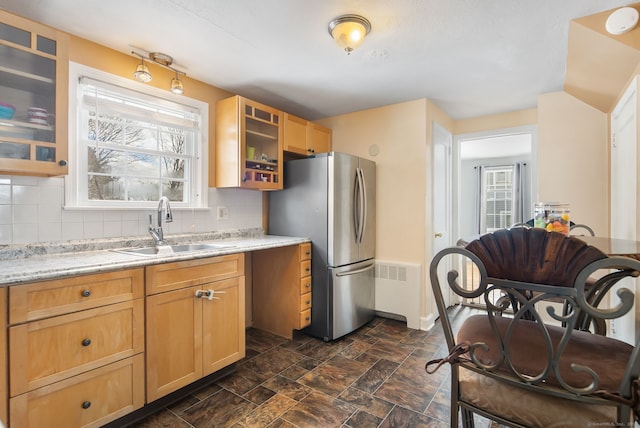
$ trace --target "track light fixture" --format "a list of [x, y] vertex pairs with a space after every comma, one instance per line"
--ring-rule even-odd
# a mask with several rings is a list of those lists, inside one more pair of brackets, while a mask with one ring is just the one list
[[151, 52], [146, 56], [135, 51], [131, 51], [132, 55], [140, 57], [141, 63], [138, 65], [134, 74], [135, 79], [141, 82], [146, 83], [150, 82], [152, 79], [149, 69], [145, 63], [145, 60], [152, 62], [162, 67], [169, 69], [175, 73], [175, 77], [172, 78], [170, 84], [170, 91], [175, 94], [184, 94], [183, 82], [179, 77], [179, 75], [187, 76], [185, 72], [179, 70], [172, 66], [173, 62], [173, 58], [166, 54], [158, 52]]

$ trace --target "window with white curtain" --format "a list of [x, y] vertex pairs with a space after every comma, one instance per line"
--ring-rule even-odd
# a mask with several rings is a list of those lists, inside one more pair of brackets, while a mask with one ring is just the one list
[[197, 207], [203, 206], [206, 165], [203, 165], [208, 112], [206, 103], [176, 95], [99, 71], [77, 65], [70, 68], [75, 95], [70, 103], [75, 110], [70, 110], [73, 125], [70, 131], [70, 157], [76, 161], [71, 169], [72, 195], [68, 190], [66, 205], [88, 207], [142, 207], [155, 206], [160, 197], [167, 196], [174, 206]]

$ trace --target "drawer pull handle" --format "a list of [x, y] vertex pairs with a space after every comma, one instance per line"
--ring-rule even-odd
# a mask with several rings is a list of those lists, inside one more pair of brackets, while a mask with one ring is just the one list
[[306, 283], [305, 286], [307, 288], [311, 288], [311, 284], [310, 283]]
[[82, 342], [82, 346], [84, 346], [85, 347], [90, 345], [91, 344], [91, 340], [89, 338], [85, 338]]
[[205, 297], [209, 300], [213, 300], [215, 299], [219, 301], [220, 297], [215, 297], [215, 294], [225, 294], [225, 291], [204, 290], [197, 290], [195, 293], [196, 298], [200, 298]]
[[311, 303], [308, 299], [305, 303], [307, 305], [309, 305]]
[[87, 289], [82, 292], [82, 296], [85, 297], [89, 297], [91, 295], [91, 291]]
[[310, 319], [310, 318], [308, 315], [306, 318], [305, 316], [305, 321], [309, 321]]
[[82, 404], [82, 408], [85, 409], [89, 409], [91, 406], [91, 402], [89, 401], [84, 401]]
[[306, 267], [305, 270], [305, 272], [310, 272], [310, 267]]

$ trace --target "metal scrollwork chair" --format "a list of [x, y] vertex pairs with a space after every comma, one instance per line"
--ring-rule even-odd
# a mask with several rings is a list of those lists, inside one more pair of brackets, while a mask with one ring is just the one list
[[[430, 373], [445, 362], [451, 363], [451, 428], [457, 428], [460, 410], [463, 427], [473, 427], [473, 414], [479, 414], [505, 425], [517, 427], [554, 427], [633, 426], [634, 412], [640, 411], [638, 400], [640, 365], [640, 348], [609, 337], [580, 330], [577, 326], [585, 315], [606, 320], [618, 319], [631, 310], [635, 295], [628, 289], [618, 290], [620, 302], [616, 307], [603, 309], [592, 306], [585, 297], [585, 285], [589, 277], [600, 271], [619, 272], [628, 276], [637, 276], [640, 271], [640, 262], [629, 258], [608, 256], [577, 238], [539, 229], [513, 228], [484, 235], [462, 247], [447, 248], [435, 255], [430, 266], [430, 278], [449, 352], [449, 356], [428, 362], [425, 370]], [[484, 298], [487, 309], [464, 320], [455, 334], [441, 293], [446, 286], [463, 298]], [[444, 275], [437, 272], [440, 261], [451, 256], [452, 267], [462, 260], [475, 264], [480, 276], [471, 290], [458, 284], [459, 278], [458, 270], [452, 269]], [[496, 291], [509, 296], [510, 304], [515, 303], [513, 316], [504, 315], [504, 307], [497, 307], [491, 295]], [[563, 314], [562, 307], [565, 303], [569, 309]]]

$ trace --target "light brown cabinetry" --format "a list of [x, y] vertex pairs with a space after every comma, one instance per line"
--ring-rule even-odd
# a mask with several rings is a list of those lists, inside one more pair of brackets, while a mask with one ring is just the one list
[[7, 426], [8, 416], [8, 387], [7, 364], [8, 351], [6, 330], [7, 322], [7, 287], [0, 288], [0, 318], [1, 322], [0, 329], [0, 422], [6, 426]]
[[67, 129], [68, 81], [68, 36], [64, 33], [0, 10], [0, 111], [8, 105], [15, 107], [14, 115], [0, 115], [0, 173], [51, 176], [67, 174], [68, 149], [67, 145], [68, 133]]
[[312, 154], [329, 152], [332, 148], [332, 130], [315, 123], [309, 121], [307, 128], [307, 150]]
[[260, 303], [253, 306], [253, 323], [254, 327], [291, 339], [293, 330], [299, 330], [309, 325], [311, 321], [312, 289], [311, 274], [311, 242], [298, 245], [257, 251], [253, 253], [253, 300]]
[[283, 148], [282, 131], [282, 112], [270, 107], [239, 96], [235, 96], [216, 102], [216, 109], [215, 180], [215, 187], [232, 187], [265, 190], [273, 190], [282, 189]]
[[284, 112], [284, 151], [288, 153], [293, 153], [297, 155], [307, 156], [319, 153], [325, 153], [331, 151], [331, 143], [332, 133], [331, 129], [322, 126], [290, 114]]
[[143, 269], [127, 270], [19, 285], [9, 288], [9, 389], [10, 425], [15, 426], [45, 426], [53, 420], [63, 426], [99, 426], [123, 416], [144, 405], [144, 328]]
[[147, 400], [150, 402], [223, 368], [243, 358], [245, 354], [245, 313], [244, 254], [230, 255], [150, 266], [146, 268], [147, 316], [147, 351]]
[[294, 153], [306, 156], [308, 154], [307, 149], [307, 120], [295, 116], [288, 113], [284, 113], [284, 139], [283, 150], [287, 152]]

